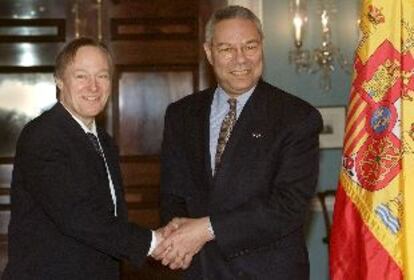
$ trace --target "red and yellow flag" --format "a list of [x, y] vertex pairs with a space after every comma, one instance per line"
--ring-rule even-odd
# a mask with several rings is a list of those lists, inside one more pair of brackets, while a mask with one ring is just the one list
[[414, 0], [363, 0], [361, 15], [361, 38], [356, 54], [353, 79], [348, 109], [343, 152], [343, 158], [334, 212], [330, 243], [330, 274], [332, 280], [375, 280], [414, 279]]

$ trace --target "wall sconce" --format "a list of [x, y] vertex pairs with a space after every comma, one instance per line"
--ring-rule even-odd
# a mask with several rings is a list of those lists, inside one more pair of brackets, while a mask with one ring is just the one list
[[311, 54], [309, 50], [303, 49], [303, 45], [304, 27], [307, 22], [306, 5], [306, 0], [291, 0], [291, 12], [294, 31], [294, 43], [295, 49], [289, 52], [289, 62], [295, 65], [296, 72], [301, 72], [304, 70], [309, 73], [313, 74], [319, 72], [321, 73], [319, 86], [325, 91], [329, 91], [332, 87], [331, 78], [331, 74], [335, 69], [335, 60], [340, 66], [346, 73], [351, 73], [348, 61], [345, 56], [340, 51], [340, 49], [333, 44], [331, 36], [331, 21], [330, 14], [336, 11], [333, 0], [319, 0], [319, 6], [321, 29], [321, 44]]
[[321, 43], [319, 48], [314, 49], [313, 56], [315, 62], [312, 69], [311, 73], [321, 72], [320, 81], [320, 88], [325, 91], [329, 91], [332, 87], [331, 78], [331, 72], [335, 71], [335, 59], [343, 71], [350, 75], [349, 63], [345, 56], [340, 51], [340, 49], [333, 44], [331, 38], [331, 25], [330, 14], [336, 11], [332, 3], [330, 8], [328, 4], [328, 0], [320, 0], [320, 6], [321, 12], [320, 11], [321, 32]]
[[311, 56], [309, 50], [304, 49], [302, 48], [308, 19], [307, 16], [307, 0], [291, 0], [290, 5], [290, 13], [292, 17], [292, 23], [294, 39], [294, 49], [289, 51], [289, 63], [295, 65], [296, 72], [308, 71], [311, 64]]

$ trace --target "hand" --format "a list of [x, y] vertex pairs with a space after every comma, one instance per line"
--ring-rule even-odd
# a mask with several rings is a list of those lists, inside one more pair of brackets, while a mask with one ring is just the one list
[[179, 268], [186, 269], [191, 263], [193, 256], [199, 252], [206, 242], [212, 240], [212, 236], [208, 230], [209, 220], [208, 216], [203, 218], [196, 219], [182, 218], [174, 218], [165, 228], [169, 235], [156, 249], [152, 255], [158, 260], [162, 260], [162, 264], [168, 266], [172, 269], [177, 269]]
[[[156, 247], [152, 252], [151, 255], [154, 259], [158, 260], [162, 260], [163, 258], [168, 252], [171, 248], [172, 247], [165, 247], [159, 248], [158, 245], [160, 245], [164, 239], [168, 238], [179, 226], [179, 224], [177, 223], [178, 219], [170, 221], [167, 225], [163, 227], [158, 229], [156, 232], [156, 236], [157, 240]], [[157, 241], [160, 240], [159, 242]]]
[[168, 238], [177, 228], [178, 230], [179, 224], [175, 222], [172, 219], [172, 221], [162, 228], [159, 229], [162, 234], [163, 238], [163, 239]]
[[175, 224], [170, 223], [167, 226], [158, 228], [157, 230], [154, 230], [155, 238], [155, 245], [150, 254], [153, 258], [156, 258], [156, 255], [154, 254], [155, 250], [158, 246], [158, 245], [162, 243], [164, 239], [168, 237], [178, 226]]

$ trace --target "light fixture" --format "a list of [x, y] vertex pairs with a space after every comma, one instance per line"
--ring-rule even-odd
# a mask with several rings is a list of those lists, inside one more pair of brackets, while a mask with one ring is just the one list
[[307, 16], [307, 0], [291, 0], [290, 5], [290, 13], [292, 17], [292, 23], [294, 39], [294, 49], [290, 50], [289, 55], [289, 62], [295, 65], [295, 69], [297, 72], [308, 71], [311, 64], [311, 58], [310, 51], [302, 48], [308, 19]]
[[311, 54], [309, 50], [303, 48], [304, 30], [307, 20], [306, 0], [291, 0], [291, 7], [292, 21], [294, 29], [294, 43], [295, 49], [289, 52], [289, 60], [291, 64], [294, 64], [297, 72], [305, 71], [312, 74], [320, 72], [320, 79], [319, 84], [321, 89], [325, 91], [329, 91], [332, 89], [331, 76], [332, 72], [335, 71], [335, 63], [338, 63], [341, 69], [350, 74], [350, 67], [347, 59], [334, 44], [332, 41], [331, 14], [335, 13], [336, 11], [334, 4], [334, 0], [319, 0], [319, 14], [321, 30], [321, 42], [318, 48], [315, 49]]
[[338, 63], [342, 70], [349, 74], [350, 73], [349, 64], [347, 58], [341, 53], [339, 48], [334, 45], [332, 41], [331, 26], [331, 14], [336, 13], [336, 9], [332, 0], [319, 0], [320, 10], [321, 34], [321, 43], [319, 47], [314, 49], [313, 56], [314, 62], [311, 73], [321, 72], [320, 81], [320, 88], [325, 91], [329, 91], [332, 89], [331, 74], [335, 69], [335, 61]]

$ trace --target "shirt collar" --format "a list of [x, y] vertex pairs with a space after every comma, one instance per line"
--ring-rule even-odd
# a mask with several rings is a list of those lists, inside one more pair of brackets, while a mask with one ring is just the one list
[[249, 99], [256, 87], [256, 85], [246, 92], [241, 94], [236, 97], [231, 97], [226, 93], [222, 87], [218, 86], [216, 91], [219, 104], [224, 103], [230, 98], [235, 98], [239, 107], [239, 108], [243, 108], [247, 101]]
[[90, 129], [78, 118], [62, 103], [61, 103], [63, 107], [67, 110], [72, 117], [81, 127], [84, 131], [86, 133], [91, 133], [95, 135], [95, 136], [99, 136], [97, 134], [97, 129], [95, 120], [93, 120], [91, 127], [91, 129]]

